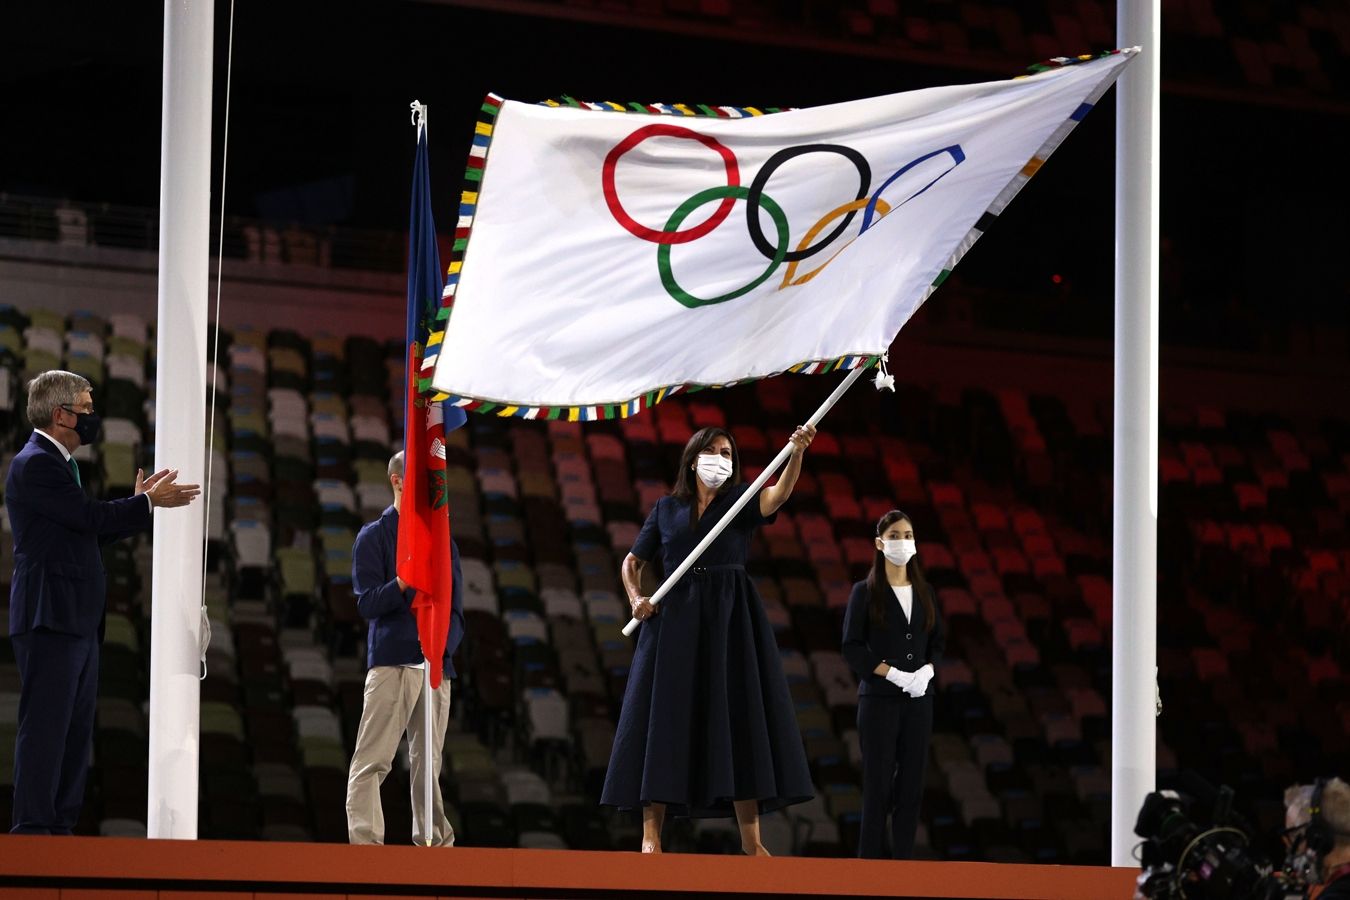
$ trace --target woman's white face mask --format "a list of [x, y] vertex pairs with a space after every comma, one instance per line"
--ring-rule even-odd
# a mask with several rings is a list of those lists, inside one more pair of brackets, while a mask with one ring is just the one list
[[882, 552], [886, 560], [897, 566], [905, 566], [916, 553], [916, 542], [912, 540], [882, 540]]
[[733, 469], [731, 460], [716, 454], [705, 453], [698, 456], [696, 466], [696, 471], [699, 478], [706, 486], [712, 489], [719, 488], [731, 476]]

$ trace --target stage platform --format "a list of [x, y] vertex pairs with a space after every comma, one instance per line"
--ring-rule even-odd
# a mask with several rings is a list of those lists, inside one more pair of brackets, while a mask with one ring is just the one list
[[634, 898], [679, 895], [694, 897], [872, 897], [1112, 900], [1131, 897], [1138, 869], [943, 862], [902, 862], [791, 858], [760, 859], [680, 854], [644, 856], [639, 853], [465, 848], [435, 849], [221, 841], [155, 841], [119, 838], [0, 836], [0, 897], [30, 900], [185, 900], [190, 897], [213, 898], [383, 897], [512, 898]]

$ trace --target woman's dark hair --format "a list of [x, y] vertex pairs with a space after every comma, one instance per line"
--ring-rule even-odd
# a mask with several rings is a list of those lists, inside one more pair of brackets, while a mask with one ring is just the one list
[[672, 493], [675, 498], [686, 501], [696, 496], [696, 474], [692, 469], [700, 453], [707, 448], [719, 437], [725, 437], [731, 445], [732, 473], [719, 489], [719, 494], [729, 490], [740, 483], [742, 475], [737, 446], [735, 440], [727, 430], [720, 427], [710, 426], [698, 431], [691, 436], [682, 453]]
[[[883, 630], [886, 626], [886, 608], [896, 600], [886, 577], [884, 553], [878, 549], [875, 553], [873, 565], [867, 577], [870, 620], [873, 627]], [[915, 553], [906, 564], [906, 572], [912, 587], [913, 596], [923, 604], [926, 622], [926, 631], [930, 632], [935, 628], [936, 612], [931, 593], [931, 588], [924, 575], [919, 554]], [[876, 537], [881, 538], [890, 526], [899, 521], [913, 522], [906, 514], [899, 510], [891, 510], [881, 517], [876, 526]]]

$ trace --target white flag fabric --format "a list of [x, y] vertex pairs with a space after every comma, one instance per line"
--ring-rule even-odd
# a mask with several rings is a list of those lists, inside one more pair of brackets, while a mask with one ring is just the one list
[[433, 387], [459, 406], [505, 415], [588, 420], [630, 415], [678, 391], [796, 371], [826, 371], [868, 364], [887, 350], [897, 332], [1119, 74], [1137, 49], [1057, 61], [1042, 72], [1006, 81], [934, 88], [819, 107], [764, 114], [756, 109], [604, 104], [538, 105], [487, 98], [476, 135], [446, 287], [443, 331], [429, 342], [427, 364]]

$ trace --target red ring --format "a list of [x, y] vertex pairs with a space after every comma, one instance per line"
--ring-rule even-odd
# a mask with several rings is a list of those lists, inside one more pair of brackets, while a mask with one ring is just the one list
[[653, 124], [638, 129], [612, 148], [605, 158], [602, 169], [602, 185], [606, 202], [614, 218], [628, 231], [639, 238], [659, 244], [673, 244], [689, 242], [705, 236], [721, 224], [730, 215], [735, 203], [735, 197], [726, 196], [707, 221], [688, 229], [671, 232], [649, 228], [639, 223], [626, 213], [618, 199], [615, 176], [618, 160], [627, 152], [649, 137], [664, 136], [696, 140], [723, 157], [729, 187], [739, 186], [739, 172], [736, 157], [728, 148], [713, 138], [680, 126], [665, 124]]

